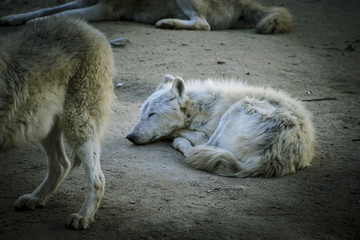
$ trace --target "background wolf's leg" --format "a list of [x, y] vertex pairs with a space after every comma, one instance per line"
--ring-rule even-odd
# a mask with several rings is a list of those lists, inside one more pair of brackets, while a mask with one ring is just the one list
[[189, 20], [177, 19], [163, 19], [158, 21], [155, 25], [159, 28], [169, 29], [190, 30], [205, 30], [209, 31], [211, 27], [208, 23], [205, 18], [203, 18], [201, 14], [194, 9], [201, 9], [202, 6], [196, 6], [196, 2], [195, 4], [194, 1], [184, 0], [180, 0], [182, 1], [176, 1], [176, 3], [183, 13], [187, 16], [188, 16]]
[[165, 29], [169, 29], [188, 30], [205, 30], [209, 31], [210, 30], [210, 26], [205, 19], [199, 18], [191, 20], [169, 19], [162, 19], [155, 23], [156, 27]]
[[67, 175], [70, 169], [70, 162], [66, 156], [63, 144], [63, 135], [58, 118], [55, 123], [53, 128], [47, 137], [47, 138], [42, 141], [42, 144], [47, 154], [48, 160], [48, 175], [40, 185], [31, 194], [27, 194], [22, 196], [16, 201], [15, 205], [16, 209], [20, 210], [25, 209], [34, 209], [37, 207], [44, 206], [49, 196], [56, 190], [63, 180]]
[[91, 22], [106, 20], [114, 20], [115, 16], [113, 10], [110, 6], [107, 6], [104, 4], [99, 3], [88, 7], [70, 10], [59, 13], [59, 15], [67, 16], [72, 17], [86, 21]]
[[191, 144], [187, 139], [182, 137], [175, 138], [172, 144], [173, 148], [174, 148], [183, 153], [185, 157], [187, 157], [191, 149], [193, 148]]
[[3, 25], [18, 25], [23, 24], [28, 21], [37, 18], [51, 15], [66, 11], [68, 10], [82, 8], [87, 6], [86, 1], [76, 1], [68, 3], [52, 8], [41, 9], [39, 10], [27, 13], [17, 14], [7, 16], [0, 19], [0, 24]]

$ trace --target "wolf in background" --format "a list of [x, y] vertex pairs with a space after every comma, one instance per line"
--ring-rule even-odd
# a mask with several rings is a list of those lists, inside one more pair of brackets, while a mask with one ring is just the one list
[[141, 109], [140, 119], [128, 135], [127, 139], [135, 144], [145, 144], [162, 139], [173, 139], [173, 147], [185, 155], [185, 162], [194, 168], [224, 176], [246, 177], [265, 176], [281, 176], [295, 172], [300, 169], [309, 166], [313, 157], [314, 131], [310, 114], [301, 103], [282, 92], [270, 88], [252, 87], [233, 80], [194, 80], [185, 82], [179, 77], [174, 77], [167, 75], [157, 89], [144, 103]]
[[97, 210], [104, 192], [105, 180], [100, 164], [101, 145], [104, 137], [113, 96], [113, 60], [111, 48], [104, 35], [83, 21], [58, 17], [50, 17], [45, 20], [38, 20], [26, 25], [21, 31], [0, 36], [0, 151], [16, 148], [23, 148], [35, 142], [40, 142], [47, 153], [48, 167], [48, 174], [44, 180], [32, 193], [21, 196], [15, 203], [16, 209], [23, 210], [43, 207], [50, 196], [59, 186], [71, 169], [71, 163], [66, 155], [63, 144], [64, 135], [72, 150], [74, 158], [73, 167], [82, 163], [85, 169], [88, 189], [86, 198], [79, 212], [70, 215], [66, 224], [71, 229], [86, 229], [92, 221]]
[[2, 17], [0, 20], [0, 24], [5, 25], [17, 25], [22, 24], [32, 19], [51, 15], [55, 14], [80, 18], [86, 21], [123, 20], [130, 20], [150, 24], [154, 24], [158, 27], [168, 29], [203, 30], [211, 30], [235, 28], [246, 25], [255, 26], [258, 33], [276, 33], [287, 32], [291, 30], [293, 23], [293, 18], [290, 12], [284, 7], [265, 7], [252, 0], [153, 0], [79, 0], [68, 3], [53, 8], [41, 9], [33, 12], [18, 14]]

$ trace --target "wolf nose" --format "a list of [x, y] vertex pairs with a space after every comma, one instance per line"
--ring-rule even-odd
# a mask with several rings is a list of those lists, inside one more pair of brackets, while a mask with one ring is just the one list
[[127, 135], [126, 138], [128, 140], [132, 142], [133, 144], [135, 140], [135, 135], [131, 133]]

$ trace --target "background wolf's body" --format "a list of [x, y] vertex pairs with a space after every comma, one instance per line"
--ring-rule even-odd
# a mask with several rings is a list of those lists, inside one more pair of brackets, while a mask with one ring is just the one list
[[82, 21], [66, 19], [57, 17], [51, 17], [45, 20], [39, 20], [27, 25], [19, 32], [0, 37], [0, 151], [15, 148], [21, 148], [35, 142], [41, 142], [48, 156], [48, 175], [42, 184], [32, 193], [21, 197], [16, 203], [16, 209], [33, 209], [40, 206], [44, 206], [47, 199], [57, 188], [70, 170], [70, 163], [64, 151], [63, 140], [63, 134], [74, 152], [75, 160], [75, 165], [81, 162], [85, 167], [88, 178], [88, 194], [81, 211], [69, 217], [67, 225], [72, 228], [87, 228], [92, 220], [101, 200], [103, 193], [105, 181], [99, 164], [100, 147], [105, 131], [108, 116], [113, 95], [112, 86], [113, 62], [111, 49], [105, 37], [101, 33]]
[[233, 28], [244, 24], [256, 26], [257, 31], [261, 33], [275, 33], [286, 32], [291, 29], [293, 22], [292, 16], [287, 9], [280, 7], [265, 7], [252, 0], [224, 0], [220, 1], [216, 0], [144, 0], [140, 1], [132, 0], [78, 0], [57, 7], [39, 10], [32, 12], [7, 16], [0, 19], [0, 24], [6, 24], [15, 25], [22, 24], [32, 19], [55, 14], [59, 14], [83, 19], [87, 21], [120, 20], [119, 19], [136, 21], [150, 24], [154, 24], [158, 27], [165, 28], [195, 30], [209, 30]]

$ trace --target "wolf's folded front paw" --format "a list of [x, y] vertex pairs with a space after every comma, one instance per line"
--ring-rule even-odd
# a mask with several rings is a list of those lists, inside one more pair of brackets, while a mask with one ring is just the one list
[[175, 139], [174, 140], [172, 143], [172, 147], [175, 149], [180, 150], [182, 146], [189, 144], [191, 143], [186, 139], [182, 137], [179, 137]]
[[87, 229], [92, 221], [91, 218], [85, 217], [77, 213], [74, 213], [70, 215], [67, 220], [66, 227], [70, 229], [76, 230], [80, 230]]
[[22, 196], [16, 201], [15, 205], [15, 209], [18, 210], [32, 210], [39, 207], [43, 207], [45, 204], [41, 201], [40, 201], [38, 197], [34, 197], [30, 194], [27, 194]]
[[172, 147], [183, 153], [185, 156], [186, 157], [191, 149], [192, 149], [192, 145], [191, 144], [187, 139], [182, 137], [175, 138], [172, 144]]

